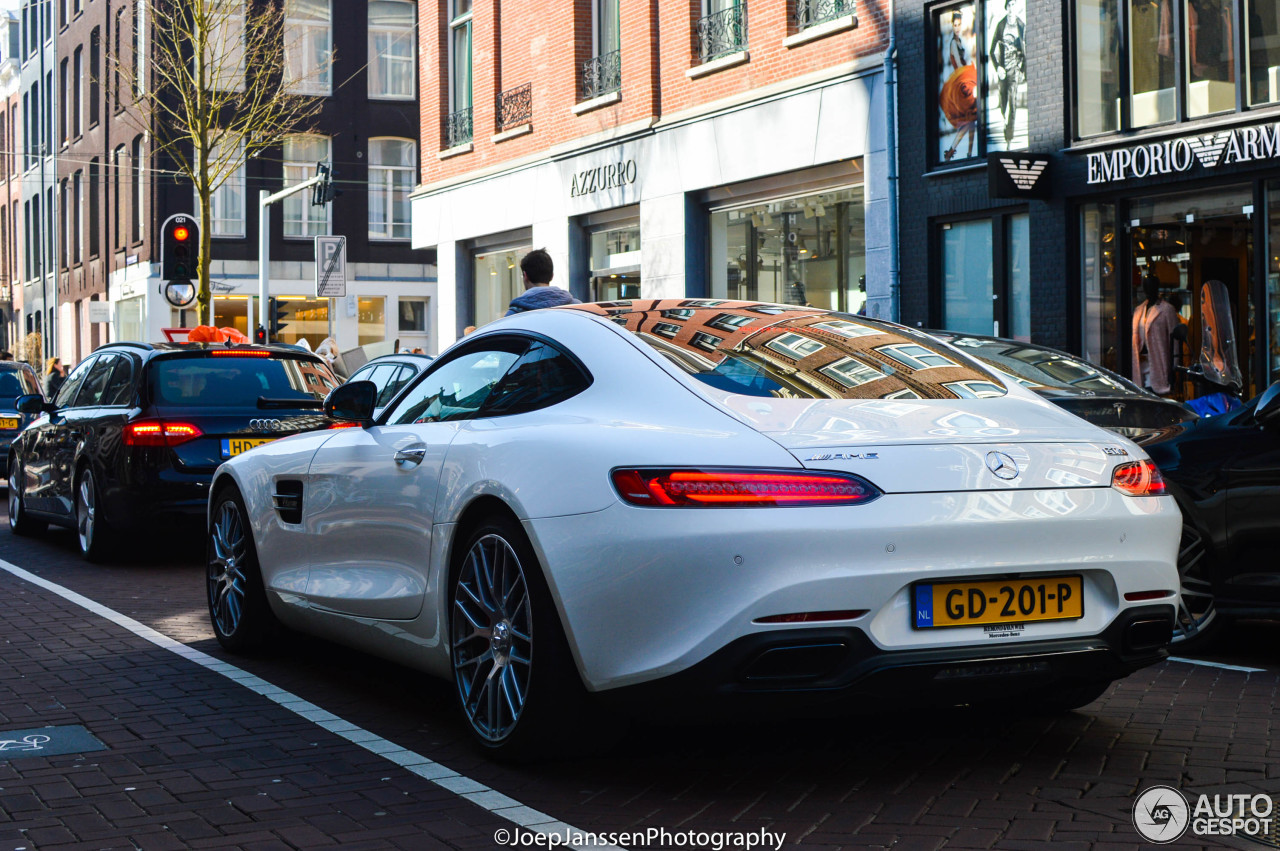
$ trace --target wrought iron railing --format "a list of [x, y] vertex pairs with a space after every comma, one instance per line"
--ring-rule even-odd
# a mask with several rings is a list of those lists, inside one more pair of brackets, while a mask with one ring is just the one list
[[498, 96], [495, 110], [497, 129], [500, 131], [518, 126], [530, 122], [532, 115], [532, 85], [530, 83], [502, 92]]
[[619, 49], [608, 53], [601, 54], [583, 63], [580, 84], [580, 100], [587, 101], [620, 89], [621, 85], [621, 54]]
[[473, 111], [470, 106], [447, 115], [446, 120], [445, 133], [446, 149], [470, 143], [473, 137]]
[[735, 5], [697, 20], [696, 31], [702, 63], [709, 62], [720, 57], [745, 50], [747, 46], [747, 21], [745, 0], [740, 0]]
[[854, 0], [795, 0], [795, 22], [797, 31], [802, 31], [811, 27], [842, 17], [853, 14], [855, 10]]

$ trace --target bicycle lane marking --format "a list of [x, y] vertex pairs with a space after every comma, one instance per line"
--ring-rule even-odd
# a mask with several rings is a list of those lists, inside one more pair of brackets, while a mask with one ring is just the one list
[[[44, 589], [113, 623], [140, 638], [238, 684], [351, 743], [396, 765], [519, 827], [538, 833], [585, 834], [590, 832], [573, 827], [420, 754], [402, 747], [231, 664], [189, 647], [133, 619], [66, 587], [43, 578], [0, 558], [0, 568], [20, 579]], [[618, 846], [594, 846], [609, 849]]]

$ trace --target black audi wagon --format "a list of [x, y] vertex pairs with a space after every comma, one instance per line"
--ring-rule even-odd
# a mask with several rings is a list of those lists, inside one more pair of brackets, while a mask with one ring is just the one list
[[325, 395], [340, 383], [322, 359], [303, 350], [280, 346], [205, 344], [150, 344], [121, 342], [102, 346], [73, 369], [52, 400], [33, 394], [15, 400], [19, 412], [38, 415], [13, 441], [8, 452], [8, 511], [11, 531], [20, 535], [36, 534], [52, 524], [75, 529], [82, 554], [89, 560], [99, 560], [125, 532], [145, 527], [154, 529], [177, 516], [203, 517], [213, 471], [226, 459], [280, 437], [331, 425], [320, 409]]

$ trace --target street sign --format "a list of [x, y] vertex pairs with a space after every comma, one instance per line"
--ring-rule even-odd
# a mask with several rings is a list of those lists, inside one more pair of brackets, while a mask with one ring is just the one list
[[315, 238], [316, 298], [341, 298], [346, 296], [346, 236], [319, 236]]
[[90, 301], [88, 305], [88, 318], [90, 323], [110, 323], [112, 318], [111, 315], [111, 306], [109, 302], [95, 301]]

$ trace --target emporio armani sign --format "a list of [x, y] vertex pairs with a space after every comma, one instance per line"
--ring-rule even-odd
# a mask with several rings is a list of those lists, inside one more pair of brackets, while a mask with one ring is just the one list
[[1160, 141], [1114, 150], [1087, 154], [1087, 184], [1104, 184], [1122, 180], [1190, 171], [1197, 165], [1208, 170], [1226, 164], [1265, 160], [1280, 157], [1280, 123], [1219, 131], [1201, 135]]
[[1049, 181], [1043, 177], [1049, 165], [1049, 158], [1043, 155], [1027, 154], [993, 154], [988, 159], [988, 194], [994, 198], [1043, 198], [1048, 196]]

